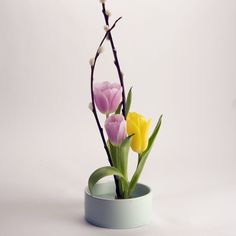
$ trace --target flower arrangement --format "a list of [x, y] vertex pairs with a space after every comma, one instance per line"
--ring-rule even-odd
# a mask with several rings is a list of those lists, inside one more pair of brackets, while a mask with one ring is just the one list
[[[112, 35], [112, 31], [121, 17], [116, 20], [111, 26], [109, 22], [111, 12], [106, 9], [105, 0], [100, 0], [102, 7], [102, 11], [105, 21], [105, 34], [99, 45], [94, 58], [90, 59], [91, 73], [91, 82], [90, 86], [91, 92], [91, 102], [89, 106], [95, 118], [108, 159], [110, 166], [101, 167], [93, 172], [89, 178], [88, 183], [89, 189], [92, 194], [94, 185], [102, 178], [108, 176], [114, 176], [114, 178], [116, 189], [116, 198], [121, 199], [131, 198], [147, 159], [155, 140], [161, 125], [162, 117], [161, 115], [151, 135], [149, 137], [149, 131], [151, 123], [151, 119], [147, 119], [141, 114], [134, 112], [130, 112], [130, 110], [132, 99], [132, 88], [130, 88], [126, 99], [123, 75], [118, 58], [117, 52]], [[107, 81], [100, 83], [94, 83], [94, 74], [97, 61], [103, 50], [103, 44], [107, 38], [110, 43], [114, 58], [114, 63], [118, 73], [119, 83], [111, 83]], [[137, 155], [137, 167], [130, 181], [128, 178], [128, 158], [130, 147]], [[99, 119], [97, 110], [105, 116], [105, 123], [103, 128]], [[104, 129], [104, 127], [108, 138], [105, 138]]]

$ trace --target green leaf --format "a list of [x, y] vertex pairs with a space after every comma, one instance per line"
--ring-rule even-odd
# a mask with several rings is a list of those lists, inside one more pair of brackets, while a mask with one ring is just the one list
[[155, 127], [155, 128], [152, 134], [149, 139], [148, 146], [145, 151], [141, 154], [141, 157], [142, 159], [147, 158], [148, 154], [149, 154], [154, 143], [156, 137], [159, 131], [162, 121], [162, 115], [161, 115], [156, 126]]
[[129, 112], [132, 100], [132, 86], [129, 90], [128, 95], [127, 97], [125, 106], [126, 114], [126, 116]]
[[119, 164], [119, 169], [123, 175], [125, 179], [126, 180], [121, 179], [123, 194], [124, 198], [128, 198], [128, 191], [129, 189], [125, 182], [128, 182], [128, 157], [131, 141], [131, 139], [132, 135], [130, 136], [128, 136], [122, 143], [119, 148], [119, 158], [118, 156]]
[[114, 167], [118, 168], [117, 158], [118, 154], [118, 151], [116, 146], [112, 145], [110, 141], [108, 139], [108, 148], [109, 148], [112, 161]]
[[112, 145], [108, 140], [108, 144], [111, 155], [113, 166], [117, 168], [122, 174], [124, 177], [124, 179], [121, 178], [119, 181], [121, 185], [120, 185], [123, 197], [126, 198], [128, 197], [128, 187], [126, 183], [127, 181], [128, 183], [128, 175], [127, 171], [128, 165], [128, 155], [130, 147], [132, 134], [131, 136], [126, 137], [120, 146], [116, 146]]
[[[130, 109], [132, 98], [132, 86], [129, 90], [127, 98], [125, 104], [126, 115], [127, 115]], [[120, 114], [121, 112], [122, 104], [123, 106], [122, 101], [117, 108], [115, 112], [115, 114]]]
[[[117, 168], [109, 166], [105, 166], [107, 167], [102, 167], [94, 171], [89, 178], [88, 183], [89, 189], [91, 193], [94, 186], [98, 181], [104, 177], [114, 175], [121, 177], [124, 180], [125, 180], [124, 176], [123, 175]], [[124, 187], [128, 187], [128, 182], [126, 181], [123, 183], [127, 185]]]
[[160, 128], [162, 120], [162, 115], [161, 115], [155, 128], [152, 134], [149, 139], [148, 146], [145, 151], [141, 154], [140, 155], [140, 161], [134, 174], [130, 182], [129, 187], [129, 191], [128, 195], [130, 196], [135, 188], [139, 178], [143, 169], [148, 156], [151, 150], [156, 137]]
[[130, 147], [131, 141], [131, 137], [134, 135], [129, 135], [131, 136], [126, 137], [122, 143], [119, 148], [119, 165], [118, 167], [121, 172], [124, 176], [126, 178], [128, 178], [127, 170], [128, 166], [128, 155]]
[[122, 102], [121, 102], [118, 107], [116, 111], [115, 110], [115, 114], [120, 114], [122, 105]]
[[[123, 174], [120, 170], [119, 166], [120, 164], [119, 165], [120, 160], [118, 159], [120, 159], [119, 152], [119, 146], [115, 146], [109, 141], [108, 140], [109, 146], [108, 144], [110, 152], [112, 161], [114, 167], [116, 168]], [[118, 187], [120, 190], [121, 196], [123, 199], [124, 195], [124, 185], [122, 185], [122, 179], [120, 178], [116, 181], [118, 181]]]

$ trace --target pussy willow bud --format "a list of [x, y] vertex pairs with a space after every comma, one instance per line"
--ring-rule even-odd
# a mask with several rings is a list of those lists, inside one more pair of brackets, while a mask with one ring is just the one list
[[93, 110], [93, 105], [91, 101], [88, 106], [88, 107], [92, 112]]
[[104, 50], [104, 49], [101, 45], [98, 49], [98, 53], [101, 54]]
[[111, 11], [110, 11], [106, 9], [105, 14], [106, 12], [106, 15], [110, 17], [112, 15]]
[[93, 66], [94, 64], [94, 58], [91, 58], [89, 61], [90, 66]]
[[105, 24], [104, 29], [106, 32], [110, 29], [108, 25], [106, 25]]

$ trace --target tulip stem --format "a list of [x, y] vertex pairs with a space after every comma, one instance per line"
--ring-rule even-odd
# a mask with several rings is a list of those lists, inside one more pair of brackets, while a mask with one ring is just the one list
[[[114, 58], [114, 63], [117, 69], [118, 74], [121, 86], [122, 86], [122, 113], [126, 120], [126, 115], [125, 100], [126, 102], [125, 94], [125, 90], [123, 78], [123, 74], [121, 70], [117, 54], [117, 51], [115, 47], [111, 32], [109, 30], [108, 34], [108, 38], [110, 42]], [[102, 3], [102, 10], [104, 17], [106, 25], [109, 26], [109, 15], [108, 17], [107, 12], [105, 7], [105, 3]]]
[[141, 153], [139, 153], [138, 156], [138, 160], [137, 167], [138, 167], [141, 160]]
[[[95, 55], [94, 60], [94, 61], [91, 65], [91, 82], [90, 86], [92, 103], [92, 111], [94, 115], [99, 131], [101, 136], [104, 147], [105, 150], [108, 158], [108, 160], [111, 166], [113, 166], [113, 165], [110, 153], [104, 136], [103, 130], [100, 123], [97, 113], [94, 100], [93, 86], [94, 80], [94, 73], [96, 62], [100, 54], [99, 51], [99, 49], [103, 44], [105, 40], [109, 34], [111, 30], [115, 27], [116, 23], [121, 19], [121, 17], [117, 19], [109, 30], [108, 30], [100, 43]], [[121, 198], [121, 191], [119, 185], [119, 178], [116, 176], [114, 176], [115, 183], [116, 187], [116, 190], [117, 198]]]

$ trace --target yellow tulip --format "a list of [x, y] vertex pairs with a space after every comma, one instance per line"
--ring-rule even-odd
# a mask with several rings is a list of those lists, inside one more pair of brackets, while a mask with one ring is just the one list
[[127, 131], [128, 135], [130, 135], [134, 134], [133, 138], [132, 136], [131, 147], [134, 152], [141, 153], [147, 148], [148, 144], [148, 134], [151, 123], [151, 119], [150, 119], [147, 121], [144, 116], [135, 112], [129, 112], [127, 116]]

